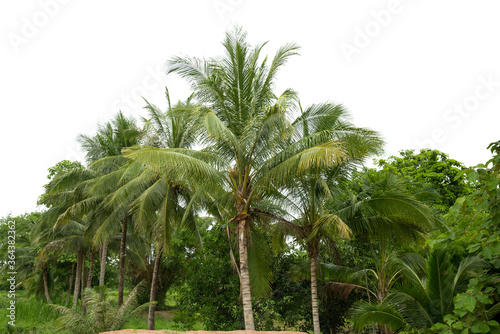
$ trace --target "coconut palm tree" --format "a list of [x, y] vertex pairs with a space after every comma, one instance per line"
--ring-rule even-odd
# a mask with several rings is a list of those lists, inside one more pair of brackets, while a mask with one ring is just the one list
[[[151, 301], [156, 300], [156, 289], [159, 267], [163, 252], [169, 248], [170, 239], [175, 227], [185, 223], [196, 230], [193, 212], [191, 189], [188, 183], [173, 183], [168, 177], [137, 162], [130, 160], [118, 169], [97, 179], [91, 188], [91, 193], [104, 194], [106, 206], [112, 208], [112, 212], [97, 231], [96, 236], [96, 241], [109, 239], [109, 232], [113, 229], [107, 225], [113, 222], [119, 216], [125, 213], [129, 215], [137, 233], [147, 237], [153, 244], [156, 254], [153, 270], [150, 295]], [[160, 147], [173, 149], [182, 148], [188, 148], [194, 143], [196, 122], [181, 115], [169, 113], [171, 108], [168, 90], [165, 91], [169, 109], [164, 113], [146, 100], [149, 117], [142, 120], [145, 122], [143, 143]], [[154, 320], [155, 304], [151, 304], [149, 311], [148, 329], [154, 329]], [[116, 157], [100, 159], [93, 163], [96, 167], [100, 164], [106, 165]], [[176, 107], [181, 108], [191, 107], [191, 99], [184, 102], [179, 102]], [[138, 148], [129, 148], [133, 150]]]
[[350, 233], [349, 227], [334, 213], [328, 212], [324, 206], [325, 202], [334, 198], [341, 190], [341, 185], [347, 180], [348, 174], [356, 164], [360, 163], [371, 154], [381, 153], [382, 141], [374, 131], [357, 128], [347, 121], [348, 113], [342, 106], [330, 103], [313, 105], [302, 112], [300, 117], [293, 123], [295, 132], [305, 137], [325, 130], [329, 131], [341, 141], [347, 156], [343, 163], [335, 168], [319, 171], [312, 171], [303, 177], [288, 184], [279, 191], [287, 196], [282, 205], [288, 213], [292, 213], [292, 220], [279, 219], [279, 224], [285, 232], [295, 237], [297, 241], [303, 242], [307, 252], [310, 264], [311, 294], [314, 334], [320, 334], [317, 285], [316, 273], [318, 269], [319, 251], [319, 244], [324, 237], [333, 241], [337, 236], [348, 237]]
[[[195, 98], [201, 106], [188, 110], [184, 109], [178, 112], [191, 119], [197, 119], [203, 125], [198, 134], [205, 148], [200, 150], [144, 148], [125, 152], [125, 156], [163, 173], [176, 182], [196, 184], [198, 188], [210, 189], [221, 214], [229, 224], [230, 229], [236, 231], [239, 251], [239, 272], [245, 327], [248, 331], [254, 329], [250, 286], [251, 276], [256, 277], [249, 268], [249, 249], [252, 245], [251, 230], [259, 220], [271, 218], [258, 206], [269, 199], [269, 194], [285, 184], [307, 173], [310, 168], [336, 166], [348, 157], [339, 141], [326, 126], [316, 133], [302, 136], [294, 136], [293, 120], [301, 113], [292, 107], [296, 96], [290, 89], [278, 96], [274, 95], [273, 88], [277, 73], [290, 57], [299, 53], [296, 44], [288, 44], [280, 48], [271, 62], [261, 58], [262, 44], [252, 48], [246, 41], [246, 33], [240, 28], [235, 28], [233, 32], [227, 34], [223, 43], [226, 53], [224, 57], [215, 59], [202, 59], [186, 57], [175, 57], [169, 61], [169, 73], [175, 73], [186, 79], [192, 86]], [[214, 196], [216, 189], [225, 190], [224, 196]], [[326, 122], [323, 118], [318, 123]]]
[[[193, 201], [193, 190], [188, 183], [175, 183], [167, 177], [147, 168], [138, 179], [142, 181], [141, 193], [132, 204], [135, 219], [138, 227], [144, 234], [147, 230], [153, 232], [153, 243], [157, 252], [154, 264], [150, 293], [150, 302], [156, 301], [156, 296], [159, 268], [163, 252], [170, 248], [170, 241], [175, 227], [179, 227], [185, 223], [192, 228], [200, 239], [197, 229], [192, 205]], [[144, 119], [146, 132], [145, 143], [166, 149], [189, 149], [195, 142], [195, 137], [198, 124], [195, 120], [171, 112], [172, 109], [168, 89], [166, 89], [166, 97], [168, 104], [168, 110], [163, 112], [157, 107], [146, 101], [149, 114], [148, 119]], [[148, 321], [148, 329], [155, 330], [155, 312], [156, 304], [152, 303], [149, 308]], [[184, 102], [179, 101], [176, 106], [177, 109], [192, 107], [191, 97]]]
[[[96, 135], [91, 137], [86, 135], [79, 135], [78, 140], [86, 153], [86, 159], [88, 163], [93, 163], [98, 160], [110, 157], [121, 157], [121, 149], [128, 147], [133, 146], [138, 144], [143, 134], [141, 130], [137, 127], [134, 119], [125, 117], [120, 111], [110, 122], [99, 126]], [[115, 225], [121, 224], [121, 240], [119, 256], [119, 276], [118, 299], [118, 307], [122, 304], [125, 274], [125, 257], [126, 249], [127, 229], [130, 218], [127, 213], [127, 208], [123, 208], [121, 216], [113, 215]], [[103, 164], [98, 165], [101, 167], [100, 172], [113, 171], [120, 167], [124, 159], [120, 158], [111, 160], [114, 164], [108, 163], [103, 170]], [[101, 271], [100, 284], [103, 283], [107, 250], [107, 242], [101, 245]], [[89, 197], [93, 198], [93, 203], [99, 205], [94, 193], [87, 191]], [[98, 197], [103, 196], [100, 193]]]
[[84, 181], [89, 179], [94, 176], [93, 172], [85, 168], [80, 164], [75, 164], [69, 168], [64, 167], [68, 163], [63, 162], [53, 167], [57, 170], [53, 177], [45, 187], [45, 193], [40, 197], [39, 204], [43, 204], [47, 206], [48, 210], [44, 212], [36, 229], [36, 239], [43, 249], [40, 253], [38, 259], [38, 263], [43, 267], [48, 254], [53, 251], [70, 250], [77, 254], [77, 264], [76, 275], [73, 298], [73, 308], [76, 308], [80, 290], [80, 285], [83, 280], [84, 253], [91, 248], [89, 234], [91, 225], [85, 216], [79, 218], [81, 219], [68, 219], [67, 224], [63, 226], [57, 224], [59, 217], [76, 203], [82, 201], [85, 196], [83, 193], [81, 185]]

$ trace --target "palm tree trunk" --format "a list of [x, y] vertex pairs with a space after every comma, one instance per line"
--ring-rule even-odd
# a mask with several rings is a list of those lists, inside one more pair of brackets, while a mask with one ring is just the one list
[[314, 333], [315, 334], [320, 334], [320, 325], [319, 318], [318, 303], [317, 280], [316, 274], [317, 270], [316, 256], [311, 253], [310, 258], [311, 281], [312, 310]]
[[91, 254], [90, 262], [89, 266], [89, 270], [87, 278], [87, 282], [86, 286], [87, 288], [91, 288], [92, 286], [92, 280], [94, 268], [95, 256], [96, 255], [94, 251], [92, 251]]
[[48, 271], [46, 263], [44, 263], [42, 267], [42, 272], [44, 288], [45, 298], [46, 296], [47, 303], [51, 303], [51, 301], [48, 286]]
[[[108, 245], [106, 244], [101, 246], [100, 263], [100, 270], [99, 287], [103, 287], [105, 284], [105, 271], [106, 267], [107, 255]], [[102, 301], [103, 297], [103, 288], [100, 288], [100, 295], [99, 300]]]
[[73, 298], [73, 304], [72, 308], [76, 310], [78, 300], [80, 284], [82, 263], [83, 257], [83, 251], [81, 248], [78, 252], [76, 274], [74, 291]]
[[[384, 300], [387, 295], [387, 273], [386, 269], [387, 259], [387, 255], [385, 245], [385, 239], [382, 237], [379, 243], [380, 245], [380, 255], [381, 259], [380, 268], [378, 276], [379, 276], [378, 289], [378, 301], [381, 302]], [[391, 334], [394, 332], [385, 325], [379, 325], [379, 329], [381, 334]]]
[[69, 279], [68, 290], [67, 290], [65, 302], [65, 306], [67, 306], [69, 302], [69, 298], [71, 291], [72, 286], [74, 277], [75, 264], [73, 261], [72, 266], [71, 275]]
[[[371, 304], [371, 300], [370, 291], [368, 285], [368, 278], [367, 273], [365, 259], [365, 255], [363, 251], [362, 254], [362, 260], [364, 272], [365, 282], [365, 286], [367, 290], [368, 302], [369, 303]], [[375, 328], [373, 325], [371, 329], [372, 333], [373, 334], [375, 334]]]
[[239, 245], [240, 265], [241, 283], [240, 281], [242, 300], [244, 317], [245, 327], [246, 330], [255, 330], [252, 306], [251, 295], [250, 281], [248, 265], [248, 235], [247, 231], [248, 227], [246, 223], [246, 219], [242, 219], [239, 224]]
[[126, 247], [127, 225], [127, 218], [123, 219], [122, 227], [121, 242], [120, 246], [119, 269], [119, 274], [118, 297], [118, 308], [122, 305], [123, 301], [124, 280], [125, 270], [125, 255]]
[[362, 262], [364, 271], [365, 285], [365, 286], [367, 290], [368, 302], [371, 303], [371, 299], [368, 284], [368, 278], [366, 269], [365, 258], [364, 251], [362, 254]]
[[[163, 250], [163, 244], [158, 251], [156, 257], [154, 264], [150, 293], [150, 302], [156, 301], [157, 283], [158, 278], [159, 268], [161, 261]], [[148, 319], [148, 330], [155, 330], [155, 311], [156, 305], [154, 304], [149, 306]]]
[[[91, 251], [91, 255], [89, 267], [89, 272], [88, 274], [86, 288], [89, 288], [89, 290], [92, 286], [92, 279], [94, 266], [95, 256], [95, 252], [93, 251]], [[86, 298], [83, 306], [82, 313], [84, 316], [86, 313], [87, 303], [88, 301]]]
[[81, 291], [83, 292], [84, 289], [86, 285], [86, 279], [85, 272], [86, 270], [85, 255], [82, 260], [82, 264], [81, 279]]
[[106, 244], [102, 246], [101, 247], [100, 266], [100, 273], [99, 286], [103, 286], [105, 283], [105, 274], [107, 255], [108, 245]]
[[84, 300], [83, 295], [85, 287], [86, 282], [85, 279], [86, 278], [85, 275], [85, 257], [82, 258], [81, 277], [81, 296], [82, 294], [81, 300], [81, 304], [82, 314], [83, 316], [83, 312]]

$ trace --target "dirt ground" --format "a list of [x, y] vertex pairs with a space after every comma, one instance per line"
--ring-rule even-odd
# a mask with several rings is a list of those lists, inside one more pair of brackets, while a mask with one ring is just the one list
[[307, 334], [307, 333], [287, 331], [248, 331], [244, 330], [230, 331], [191, 331], [181, 332], [170, 330], [155, 330], [129, 329], [125, 329], [123, 330], [99, 333], [102, 334], [104, 333], [109, 334], [142, 334], [161, 333], [166, 334], [164, 333], [171, 334]]

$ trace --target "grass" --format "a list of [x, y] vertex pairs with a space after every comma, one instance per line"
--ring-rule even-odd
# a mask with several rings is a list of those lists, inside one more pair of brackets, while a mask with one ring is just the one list
[[0, 293], [0, 319], [2, 319], [2, 324], [0, 328], [0, 333], [22, 333], [45, 334], [60, 333], [57, 329], [56, 320], [59, 316], [58, 312], [53, 309], [44, 302], [31, 297], [32, 298], [27, 298], [24, 291], [17, 291], [16, 295], [15, 314], [15, 327], [9, 325], [8, 323], [11, 319], [7, 317], [9, 314], [7, 309], [10, 305], [10, 300], [5, 292]]
[[[168, 311], [160, 311], [155, 314], [155, 328], [161, 330], [185, 331], [188, 330], [205, 330], [204, 324], [197, 320], [196, 315], [187, 314], [187, 313], [176, 310], [172, 310]], [[131, 329], [146, 329], [148, 322], [148, 315], [146, 311], [145, 313], [137, 315], [132, 317], [124, 324], [124, 328]]]
[[[16, 312], [15, 327], [9, 326], [8, 309], [10, 302], [6, 292], [0, 292], [0, 319], [2, 319], [0, 327], [0, 334], [7, 333], [54, 334], [52, 333], [69, 334], [58, 330], [58, 325], [56, 321], [59, 316], [58, 312], [51, 307], [43, 300], [37, 299], [33, 297], [27, 297], [25, 291], [20, 290], [16, 292]], [[196, 320], [196, 316], [180, 312], [175, 309], [177, 306], [174, 299], [167, 298], [166, 302], [169, 312], [161, 311], [156, 313], [155, 325], [156, 329], [177, 331], [188, 330], [201, 330], [205, 329], [202, 323]], [[133, 316], [124, 324], [123, 329], [147, 329], [147, 312]], [[117, 295], [117, 291], [110, 291], [111, 295]]]

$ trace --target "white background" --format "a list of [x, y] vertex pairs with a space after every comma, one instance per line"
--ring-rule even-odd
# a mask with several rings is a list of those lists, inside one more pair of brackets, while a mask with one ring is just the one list
[[484, 1], [426, 1], [422, 0], [320, 1], [200, 0], [196, 1], [62, 0], [7, 0], [0, 3], [0, 122], [1, 163], [0, 216], [35, 210], [37, 197], [42, 193], [49, 167], [64, 159], [84, 161], [75, 137], [80, 133], [94, 135], [98, 122], [105, 123], [121, 109], [127, 115], [146, 116], [140, 94], [151, 102], [164, 107], [163, 86], [168, 85], [173, 100], [184, 99], [189, 95], [189, 88], [175, 76], [164, 77], [165, 61], [174, 55], [217, 56], [223, 52], [221, 44], [225, 32], [237, 23], [248, 31], [248, 41], [253, 44], [269, 41], [263, 53], [273, 56], [278, 46], [293, 41], [302, 46], [301, 55], [290, 60], [278, 77], [277, 94], [290, 87], [299, 92], [303, 106], [318, 102], [331, 101], [344, 104], [351, 112], [353, 124], [379, 131], [387, 142], [386, 155], [395, 155], [402, 149], [437, 148], [469, 166], [485, 162], [491, 156], [485, 147], [491, 142], [499, 140], [500, 108], [500, 3], [496, 0]]

